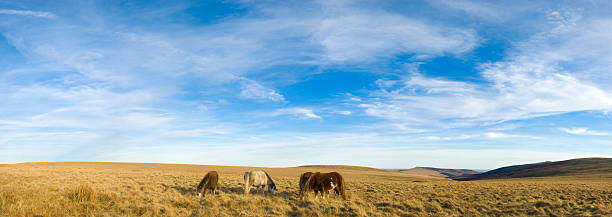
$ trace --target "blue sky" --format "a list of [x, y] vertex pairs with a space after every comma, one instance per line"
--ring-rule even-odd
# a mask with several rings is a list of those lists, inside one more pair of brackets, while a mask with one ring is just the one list
[[611, 3], [607, 1], [518, 1], [506, 2], [476, 1], [55, 1], [0, 1], [0, 163], [43, 161], [100, 161], [151, 162], [262, 166], [292, 166], [308, 164], [346, 164], [388, 168], [408, 168], [416, 166], [486, 169], [515, 164], [583, 157], [612, 157], [612, 28]]

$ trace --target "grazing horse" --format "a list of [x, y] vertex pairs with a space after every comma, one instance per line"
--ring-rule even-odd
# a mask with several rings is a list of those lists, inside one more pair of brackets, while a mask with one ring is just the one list
[[[329, 191], [333, 190], [344, 199], [346, 200], [346, 196], [344, 179], [338, 172], [322, 173], [318, 172], [313, 174], [308, 178], [300, 192], [300, 195], [304, 196], [306, 192], [314, 191], [315, 194], [320, 193], [322, 197], [326, 197]], [[305, 174], [301, 175], [304, 176]]]
[[215, 171], [209, 171], [204, 177], [201, 181], [197, 187], [198, 197], [205, 196], [207, 190], [212, 190], [210, 191], [214, 194], [216, 193], [216, 189], [218, 185], [218, 173]]
[[275, 194], [276, 190], [277, 189], [275, 184], [271, 177], [264, 171], [258, 170], [260, 171], [249, 171], [245, 172], [244, 177], [244, 184], [245, 194], [249, 195], [248, 194], [251, 186], [253, 186], [257, 188], [261, 187], [261, 190], [263, 194], [265, 186], [268, 186], [268, 192]]
[[310, 172], [305, 172], [307, 173], [303, 173], [300, 177], [299, 185], [300, 189], [300, 193], [302, 193], [302, 189], [303, 189], [306, 182], [314, 173]]

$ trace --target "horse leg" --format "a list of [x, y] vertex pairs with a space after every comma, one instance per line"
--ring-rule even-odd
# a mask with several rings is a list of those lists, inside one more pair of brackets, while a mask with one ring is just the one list
[[250, 188], [249, 183], [247, 178], [245, 178], [245, 184], [244, 189], [245, 195], [248, 195], [249, 193]]

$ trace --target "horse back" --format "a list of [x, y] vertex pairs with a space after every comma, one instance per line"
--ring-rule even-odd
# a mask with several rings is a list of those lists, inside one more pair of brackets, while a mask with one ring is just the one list
[[265, 185], [267, 182], [267, 176], [265, 172], [263, 171], [247, 171], [244, 176], [245, 182], [245, 183], [249, 183], [250, 185], [254, 185], [256, 186], [261, 185]]
[[215, 171], [209, 171], [204, 177], [201, 181], [198, 186], [198, 189], [213, 189], [217, 187], [218, 179], [218, 173]]
[[208, 181], [206, 186], [210, 188], [216, 188], [218, 184], [218, 179], [219, 177], [217, 172], [215, 171], [211, 171], [207, 174], [208, 177]]

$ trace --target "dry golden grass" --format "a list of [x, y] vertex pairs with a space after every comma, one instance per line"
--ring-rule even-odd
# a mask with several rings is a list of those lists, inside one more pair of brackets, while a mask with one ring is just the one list
[[[280, 190], [275, 196], [254, 193], [245, 197], [241, 184], [243, 172], [254, 168], [238, 167], [156, 164], [132, 164], [75, 162], [71, 163], [33, 163], [10, 165], [0, 165], [0, 216], [7, 216], [519, 216], [523, 215], [548, 216], [612, 216], [612, 179], [585, 179], [575, 180], [570, 177], [555, 179], [525, 179], [494, 181], [479, 181], [461, 182], [428, 178], [392, 171], [355, 167], [324, 166], [288, 168], [265, 168], [275, 180]], [[327, 199], [310, 197], [303, 200], [297, 197], [299, 174], [306, 171], [337, 171], [345, 176], [349, 195], [348, 202], [334, 196]], [[195, 187], [208, 170], [217, 170], [220, 176], [220, 190], [218, 194], [199, 198], [195, 196]]]

